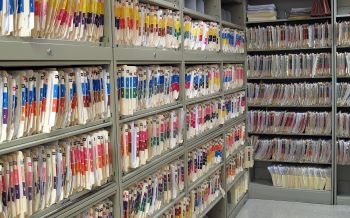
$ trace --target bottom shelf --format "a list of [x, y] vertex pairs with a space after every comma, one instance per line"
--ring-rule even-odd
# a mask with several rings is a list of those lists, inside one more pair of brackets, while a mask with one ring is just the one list
[[344, 195], [337, 195], [337, 199], [336, 204], [339, 205], [350, 205], [350, 196]]
[[248, 193], [245, 193], [241, 198], [238, 203], [239, 204], [234, 205], [232, 204], [228, 204], [227, 202], [227, 217], [229, 218], [233, 218], [237, 216], [239, 212], [247, 201], [248, 199]]
[[249, 184], [249, 199], [253, 199], [277, 200], [282, 201], [301, 202], [305, 203], [324, 204], [332, 204], [332, 192], [330, 191], [308, 190], [294, 189], [278, 187], [273, 187], [271, 181], [258, 180], [260, 181], [254, 181]]
[[220, 194], [219, 195], [214, 201], [210, 203], [208, 207], [203, 210], [198, 217], [201, 218], [205, 217], [210, 210], [224, 197]]

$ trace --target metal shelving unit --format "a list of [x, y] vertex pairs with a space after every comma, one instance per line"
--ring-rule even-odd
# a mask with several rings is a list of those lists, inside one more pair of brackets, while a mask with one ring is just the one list
[[[328, 166], [332, 167], [332, 184], [335, 184], [335, 131], [335, 106], [336, 102], [334, 93], [336, 82], [334, 75], [335, 73], [335, 60], [332, 54], [332, 75], [327, 76], [309, 77], [286, 77], [282, 78], [270, 77], [260, 77], [262, 78], [249, 77], [247, 82], [256, 83], [264, 82], [271, 83], [283, 83], [306, 82], [327, 81], [332, 82], [332, 101], [330, 105], [313, 105], [307, 106], [285, 105], [265, 105], [247, 104], [247, 111], [252, 110], [271, 110], [304, 111], [308, 110], [321, 111], [332, 111], [332, 134], [321, 134], [289, 133], [285, 132], [277, 133], [270, 133], [248, 132], [248, 136], [260, 136], [266, 138], [283, 137], [299, 139], [301, 138], [326, 139], [332, 140], [332, 163], [298, 163], [294, 161], [255, 160], [254, 167], [250, 172], [251, 181], [249, 188], [249, 198], [253, 198], [274, 200], [295, 201], [326, 204], [334, 204], [334, 195], [333, 197], [334, 185], [331, 191], [302, 190], [274, 187], [271, 181], [271, 177], [266, 167], [274, 163], [280, 163], [304, 165], [306, 166], [311, 165]], [[329, 22], [333, 23], [334, 16], [320, 17], [312, 17], [298, 20], [292, 19], [287, 19], [287, 11], [294, 7], [311, 7], [314, 1], [294, 0], [283, 1], [273, 0], [247, 0], [248, 4], [269, 4], [274, 3], [277, 7], [277, 15], [279, 19], [272, 21], [250, 22], [245, 23], [247, 27], [286, 25], [303, 24], [308, 24], [324, 22]], [[326, 47], [304, 48], [259, 49], [247, 49], [248, 55], [263, 55], [286, 54], [306, 53], [315, 52], [315, 53], [328, 52], [334, 54], [334, 45]], [[332, 32], [334, 40], [337, 36]], [[333, 0], [332, 3], [333, 10]]]
[[[226, 54], [222, 52], [215, 52], [186, 50], [182, 47], [176, 50], [172, 49], [166, 49], [113, 45], [114, 65], [128, 64], [133, 65], [142, 65], [163, 64], [180, 66], [181, 71], [180, 82], [180, 97], [178, 102], [171, 104], [136, 112], [131, 116], [118, 117], [116, 121], [117, 125], [167, 111], [182, 108], [185, 110], [189, 105], [198, 103], [236, 93], [240, 91], [244, 91], [246, 87], [225, 91], [221, 90], [217, 93], [192, 99], [187, 99], [185, 95], [184, 73], [187, 65], [196, 64], [206, 64], [210, 63], [217, 64], [221, 66], [225, 63], [245, 63], [245, 54]], [[185, 165], [185, 188], [183, 192], [151, 217], [158, 217], [174, 205], [190, 192], [194, 188], [201, 184], [204, 180], [220, 169], [224, 170], [225, 162], [225, 158], [223, 158], [223, 162], [210, 169], [210, 171], [193, 183], [189, 182], [187, 170], [188, 152], [197, 147], [217, 137], [224, 136], [226, 131], [234, 125], [245, 120], [245, 114], [236, 118], [229, 120], [222, 125], [207, 131], [190, 139], [187, 136], [185, 128], [183, 128], [184, 139], [183, 144], [179, 147], [160, 155], [145, 165], [123, 175], [120, 163], [117, 169], [119, 176], [117, 181], [119, 185], [119, 194], [116, 198], [118, 208], [122, 208], [122, 191], [131, 185], [141, 180], [159, 169], [166, 164], [171, 162], [179, 157], [183, 158]], [[216, 22], [222, 25], [237, 29], [244, 30], [244, 22], [240, 23], [233, 23], [225, 22], [220, 19], [220, 5], [218, 8], [216, 0], [206, 1], [205, 13], [198, 12], [184, 7], [184, 0], [152, 0], [146, 2], [168, 9], [179, 9], [183, 22], [183, 17], [187, 15], [196, 20], [202, 20]], [[202, 216], [206, 215], [210, 210], [215, 210], [215, 204], [225, 197], [221, 196], [209, 205], [201, 215]], [[117, 133], [117, 145], [120, 141], [119, 134], [120, 130], [118, 127], [115, 132]], [[117, 159], [121, 161], [121, 154], [118, 148], [117, 155]], [[223, 72], [221, 67], [220, 69], [221, 83], [223, 80]], [[122, 217], [122, 210], [118, 210], [117, 217]], [[244, 14], [244, 7], [241, 3], [241, 13]], [[225, 177], [223, 177], [221, 182], [226, 183]], [[225, 212], [221, 217], [227, 217]], [[113, 17], [114, 11], [111, 11]], [[183, 41], [183, 32], [182, 34], [182, 43]]]
[[[100, 43], [40, 39], [9, 37], [0, 37], [0, 66], [9, 68], [24, 67], [39, 67], [43, 68], [48, 67], [63, 67], [86, 66], [92, 66], [101, 65], [111, 73], [111, 81], [115, 80], [113, 74], [114, 69], [113, 65], [112, 34], [110, 26], [111, 26], [110, 1], [105, 1], [104, 37]], [[34, 147], [69, 137], [105, 128], [112, 129], [116, 129], [115, 99], [114, 92], [111, 92], [111, 116], [112, 117], [90, 122], [84, 125], [77, 125], [62, 129], [53, 130], [49, 133], [44, 133], [5, 142], [0, 144], [0, 155], [8, 154], [16, 151]], [[32, 215], [32, 217], [71, 217], [80, 213], [90, 207], [107, 198], [115, 196], [118, 191], [118, 175], [116, 171], [113, 177], [109, 179], [108, 183], [100, 187], [96, 187], [91, 190], [86, 190], [76, 193], [68, 198], [49, 207], [39, 211]], [[116, 153], [117, 149], [115, 134], [111, 134], [112, 153]], [[113, 166], [115, 170], [118, 162], [115, 155], [113, 158]], [[111, 90], [115, 89], [115, 84], [111, 82]], [[113, 208], [115, 213], [120, 210], [118, 207]]]
[[[112, 141], [114, 175], [107, 184], [102, 187], [92, 190], [86, 190], [78, 193], [67, 199], [41, 211], [33, 215], [33, 217], [72, 217], [103, 200], [109, 198], [114, 201], [113, 211], [116, 217], [122, 217], [122, 210], [123, 206], [122, 193], [123, 189], [156, 171], [164, 165], [180, 157], [184, 158], [185, 166], [185, 191], [156, 213], [153, 217], [158, 217], [182, 198], [192, 189], [206, 178], [219, 169], [224, 169], [226, 158], [223, 158], [223, 162], [214, 168], [207, 174], [194, 183], [190, 185], [187, 176], [187, 154], [191, 149], [219, 136], [225, 136], [225, 132], [234, 125], [245, 121], [245, 114], [229, 121], [193, 139], [186, 139], [185, 127], [183, 132], [185, 137], [182, 145], [155, 158], [145, 165], [123, 175], [121, 167], [120, 134], [120, 124], [171, 110], [182, 108], [186, 109], [188, 105], [244, 91], [245, 87], [220, 92], [213, 95], [192, 99], [186, 99], [184, 92], [184, 81], [183, 74], [186, 64], [199, 64], [216, 63], [221, 66], [225, 63], [245, 63], [245, 54], [227, 54], [221, 52], [194, 51], [181, 49], [165, 49], [114, 45], [114, 0], [105, 1], [104, 39], [99, 43], [36, 39], [9, 37], [0, 37], [0, 50], [5, 52], [0, 52], [0, 67], [7, 67], [54, 67], [92, 65], [103, 65], [111, 74], [111, 107], [112, 117], [67, 128], [55, 130], [50, 133], [40, 134], [6, 142], [0, 144], [0, 155], [32, 147], [103, 128], [111, 128], [111, 143]], [[131, 116], [120, 116], [117, 107], [118, 102], [116, 82], [116, 67], [121, 64], [142, 65], [162, 64], [177, 65], [181, 67], [181, 77], [180, 81], [181, 93], [179, 101], [175, 103], [136, 112]], [[235, 23], [221, 20], [221, 12], [220, 3], [216, 0], [209, 1], [208, 13], [201, 13], [184, 7], [184, 0], [140, 0], [140, 2], [180, 11], [183, 28], [183, 16], [188, 15], [195, 19], [218, 22], [222, 26], [244, 30], [245, 26], [244, 21]], [[220, 196], [200, 215], [203, 216], [213, 208], [224, 197]], [[243, 0], [237, 9], [243, 16], [245, 8]], [[220, 69], [221, 81], [223, 81], [222, 67]], [[221, 181], [226, 184], [225, 176]], [[183, 31], [181, 35], [183, 43]]]
[[[334, 203], [337, 204], [350, 205], [350, 191], [348, 187], [350, 186], [350, 181], [347, 175], [349, 174], [350, 170], [350, 165], [339, 165], [337, 160], [336, 151], [337, 148], [336, 143], [339, 140], [349, 140], [349, 137], [344, 137], [338, 136], [336, 126], [335, 124], [334, 144], [333, 169], [333, 179], [334, 177], [333, 189]], [[332, 13], [333, 15], [332, 22], [335, 23], [342, 21], [349, 21], [349, 14], [343, 14], [344, 12], [341, 8], [348, 8], [350, 5], [348, 1], [340, 0], [334, 0], [333, 3], [333, 9]], [[348, 46], [338, 45], [337, 40], [333, 40], [333, 55], [335, 65], [333, 68], [333, 78], [335, 83], [340, 82], [350, 82], [349, 77], [347, 76], [338, 76], [336, 72], [336, 56], [337, 52], [349, 52], [350, 47]], [[334, 103], [334, 118], [339, 110], [340, 111], [344, 112], [344, 110], [347, 112], [349, 108], [348, 106], [343, 106], [337, 105], [337, 102], [335, 98]], [[337, 39], [337, 31], [334, 25], [333, 34], [334, 39]]]

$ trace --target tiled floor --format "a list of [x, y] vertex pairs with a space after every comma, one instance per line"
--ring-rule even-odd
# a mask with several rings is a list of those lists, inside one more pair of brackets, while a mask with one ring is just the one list
[[338, 205], [334, 206], [328, 205], [310, 204], [293, 202], [273, 201], [267, 200], [263, 200], [250, 199], [246, 203], [236, 218], [350, 218], [350, 206], [342, 206]]

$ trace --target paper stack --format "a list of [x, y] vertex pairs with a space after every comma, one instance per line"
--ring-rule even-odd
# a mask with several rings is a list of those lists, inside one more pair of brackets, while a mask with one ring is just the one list
[[310, 17], [311, 13], [311, 8], [309, 7], [305, 7], [307, 8], [291, 8], [291, 10], [289, 14], [288, 19], [306, 19], [306, 18]]
[[248, 5], [247, 14], [248, 21], [260, 21], [273, 20], [277, 20], [277, 12], [275, 4], [267, 4], [265, 5]]

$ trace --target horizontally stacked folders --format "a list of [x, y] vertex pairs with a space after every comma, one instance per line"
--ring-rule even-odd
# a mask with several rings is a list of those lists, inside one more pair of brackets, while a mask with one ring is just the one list
[[269, 4], [265, 5], [248, 5], [247, 10], [247, 15], [248, 21], [261, 21], [276, 20], [277, 18], [277, 10], [275, 4]]

